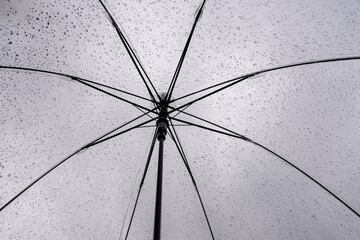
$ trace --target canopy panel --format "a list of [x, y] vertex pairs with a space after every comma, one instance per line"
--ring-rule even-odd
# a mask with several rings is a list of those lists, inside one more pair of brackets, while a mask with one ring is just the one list
[[173, 76], [176, 67], [195, 18], [195, 14], [201, 2], [200, 0], [192, 1], [132, 1], [130, 4], [129, 1], [106, 0], [107, 6], [113, 13], [127, 36], [148, 73], [150, 78], [159, 91], [163, 92], [167, 91], [170, 82]]
[[[125, 223], [135, 199], [147, 153], [151, 141], [152, 129], [141, 129], [92, 147], [77, 154], [50, 174], [20, 197], [18, 201], [1, 212], [1, 239], [107, 239], [119, 239], [121, 229], [126, 227]], [[145, 147], [139, 149], [135, 142]]]
[[77, 82], [67, 80], [66, 78], [12, 71], [12, 72], [1, 72], [1, 92], [0, 96], [2, 108], [1, 141], [1, 187], [2, 191], [1, 198], [1, 205], [3, 204], [19, 191], [51, 166], [73, 153], [103, 134], [112, 130], [121, 125], [126, 120], [122, 114], [126, 113], [129, 117], [138, 115], [133, 106], [122, 103], [99, 92], [85, 87]]
[[259, 70], [305, 61], [337, 57], [359, 55], [360, 35], [358, 28], [360, 24], [360, 5], [358, 1], [321, 0], [317, 1], [269, 1], [260, 0], [256, 1], [208, 1], [194, 34], [183, 68], [179, 77], [178, 86], [174, 92], [174, 97], [178, 97], [184, 93], [192, 92], [214, 84]]
[[301, 174], [289, 165], [270, 153], [248, 142], [192, 127], [181, 127], [178, 132], [181, 138], [197, 139], [190, 144], [183, 143], [185, 149], [188, 153], [189, 164], [192, 168], [198, 184], [200, 191], [208, 209], [210, 220], [216, 239], [354, 239], [358, 238], [360, 222], [357, 216], [347, 209], [329, 194]]
[[[185, 111], [218, 124], [245, 136], [269, 148], [292, 162], [340, 195], [351, 205], [359, 210], [360, 182], [359, 160], [360, 151], [358, 147], [360, 143], [359, 131], [360, 127], [360, 83], [357, 76], [360, 72], [360, 64], [355, 61], [343, 63], [329, 63], [322, 65], [305, 66], [266, 74], [256, 78], [250, 78], [236, 85], [193, 104]], [[204, 125], [204, 123], [186, 115], [178, 115], [178, 118], [190, 120]]]
[[[191, 179], [179, 154], [172, 140], [168, 137], [165, 144], [163, 191], [162, 231], [161, 235], [162, 239], [211, 239], [211, 237], [201, 206]], [[145, 239], [152, 238], [153, 233], [154, 221], [155, 191], [158, 152], [156, 150], [153, 155], [152, 163], [149, 168], [144, 185], [139, 198], [139, 201], [129, 233], [129, 239]]]
[[0, 65], [33, 68], [70, 74], [139, 94], [145, 97], [149, 97], [142, 81], [104, 10], [98, 1], [78, 1], [71, 3], [33, 0], [29, 1], [1, 1], [0, 6], [0, 23], [2, 43]]

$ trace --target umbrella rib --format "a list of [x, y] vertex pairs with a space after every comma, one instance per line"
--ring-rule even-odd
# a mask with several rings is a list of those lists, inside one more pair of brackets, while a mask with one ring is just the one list
[[94, 86], [88, 83], [78, 79], [73, 79], [76, 80], [78, 82], [83, 84], [87, 86], [95, 89], [106, 94], [123, 101], [130, 104], [134, 106], [156, 114], [155, 109], [153, 110], [151, 110], [147, 108], [135, 103], [120, 97], [116, 95]]
[[124, 93], [131, 96], [136, 97], [140, 99], [148, 101], [154, 103], [154, 101], [146, 98], [139, 95], [134, 94], [117, 88], [109, 86], [103, 84], [88, 80], [81, 78], [74, 77], [73, 79], [75, 80], [79, 80], [78, 79], [83, 81], [86, 82], [94, 84], [111, 89], [117, 91], [122, 92], [120, 93]]
[[[334, 62], [338, 61], [359, 60], [360, 56], [351, 56], [349, 57], [339, 58], [325, 59], [310, 61], [301, 62], [292, 64], [285, 65], [267, 69], [261, 70], [254, 72], [235, 78], [222, 82], [200, 90], [194, 92], [170, 101], [170, 103], [199, 93], [210, 89], [216, 87], [223, 85], [227, 83], [232, 83], [220, 89], [221, 90], [222, 90], [229, 87], [250, 77], [258, 75], [264, 73], [283, 69], [301, 66], [314, 64], [323, 63]], [[209, 96], [219, 91], [217, 90], [215, 91], [210, 93], [205, 96]], [[206, 98], [205, 97], [201, 97], [192, 102], [195, 102], [204, 98]]]
[[241, 77], [237, 79], [237, 81], [231, 83], [225, 86], [207, 94], [200, 97], [189, 102], [171, 110], [169, 113], [169, 114], [173, 112], [188, 106], [189, 105], [190, 105], [212, 95], [225, 89], [242, 81], [243, 81], [248, 78], [254, 75], [246, 75], [248, 76]]
[[141, 126], [137, 128], [152, 128], [157, 126], [155, 125], [147, 125], [145, 126]]
[[132, 222], [136, 209], [138, 201], [142, 187], [144, 183], [147, 172], [152, 155], [154, 147], [156, 140], [156, 135], [157, 131], [156, 129], [153, 137], [152, 142], [148, 156], [145, 167], [142, 177], [139, 187], [135, 203], [133, 209], [132, 214], [130, 220], [125, 238], [125, 240], [129, 237], [128, 236], [131, 226]]
[[136, 106], [135, 106], [137, 109], [146, 115], [150, 118], [152, 118], [149, 114], [140, 108]]
[[170, 84], [165, 98], [168, 102], [171, 98], [171, 96], [175, 86], [179, 74], [184, 60], [194, 32], [196, 26], [202, 13], [206, 0], [203, 0], [203, 1], [198, 11], [190, 33], [184, 48], [174, 74], [172, 80]]
[[[228, 129], [217, 124], [200, 117], [197, 116], [184, 111], [184, 110], [180, 112], [186, 115], [190, 116], [194, 118], [202, 121], [207, 123], [224, 130], [233, 134], [235, 134], [242, 137], [245, 140], [250, 139], [242, 135]], [[171, 106], [170, 108], [172, 108]], [[174, 118], [173, 116], [172, 118]]]
[[[157, 127], [157, 125], [147, 125], [145, 126], [141, 126], [137, 128], [150, 128]], [[174, 124], [174, 126], [179, 126], [180, 127], [184, 126], [188, 126], [188, 127], [192, 125], [184, 124]]]
[[45, 70], [31, 68], [19, 67], [5, 66], [1, 65], [0, 68], [1, 69], [11, 69], [15, 70], [28, 71], [37, 72], [55, 75], [59, 76], [66, 77], [70, 78], [74, 80], [82, 80], [82, 81], [94, 84], [107, 88], [118, 91], [122, 93], [136, 97], [140, 99], [148, 101], [153, 102], [153, 101], [143, 97], [126, 91], [113, 87], [100, 83], [82, 78], [68, 74], [57, 72]]
[[98, 141], [94, 142], [91, 143], [84, 147], [86, 148], [94, 146], [101, 143], [109, 140], [113, 138], [123, 134], [129, 131], [140, 127], [141, 126], [142, 126], [157, 119], [157, 117], [153, 118], [141, 123], [130, 128], [113, 135]]
[[[132, 61], [137, 70], [145, 85], [153, 101], [157, 104], [154, 96], [152, 92], [145, 79], [146, 76], [152, 88], [155, 92], [158, 98], [161, 99], [159, 94], [156, 90], [148, 75], [137, 57], [127, 40], [121, 31], [119, 26], [110, 12], [108, 8], [107, 8], [102, 0], [99, 0], [99, 1], [104, 9], [108, 15], [110, 19], [112, 24], [116, 30], [117, 33], [126, 49], [126, 50]], [[142, 72], [145, 74], [145, 78], [143, 75]]]
[[[103, 139], [103, 138], [116, 131], [124, 127], [129, 124], [134, 122], [139, 119], [145, 116], [145, 115], [150, 116], [147, 114], [151, 111], [148, 111], [131, 120], [116, 128], [110, 132], [98, 138], [85, 146], [84, 148], [87, 148], [97, 144], [103, 141], [105, 141], [111, 138], [116, 137], [113, 135], [105, 139]], [[144, 125], [150, 122], [156, 118], [153, 118], [148, 121], [144, 122], [133, 127], [117, 134], [116, 135], [117, 136], [121, 134], [129, 131], [133, 129], [139, 128]]]
[[[180, 100], [193, 95], [200, 93], [213, 88], [223, 85], [227, 83], [230, 83], [239, 80], [244, 80], [245, 77], [250, 77], [253, 75], [249, 76], [245, 75], [245, 76], [243, 76], [229, 80], [219, 83], [216, 84], [205, 88], [191, 93], [178, 98], [171, 101], [170, 102], [170, 103], [173, 102]], [[217, 89], [216, 91], [212, 92], [211, 91], [211, 95], [218, 92]], [[226, 88], [233, 85], [232, 83], [232, 85], [228, 85]], [[203, 98], [199, 99], [200, 100]], [[236, 83], [238, 83], [237, 81]]]
[[203, 203], [201, 196], [199, 191], [194, 177], [189, 165], [188, 161], [181, 143], [171, 119], [170, 120], [170, 124], [173, 129], [174, 133], [172, 132], [170, 127], [168, 127], [171, 137], [175, 144], [177, 148], [185, 166], [191, 178], [193, 183], [198, 197], [204, 214], [207, 224], [213, 240], [215, 240], [214, 234], [213, 233], [212, 228], [209, 221], [208, 216]]
[[244, 140], [260, 147], [276, 156], [294, 168], [314, 182], [319, 186], [325, 190], [336, 199], [340, 202], [357, 216], [360, 217], [360, 214], [346, 203], [343, 200], [330, 190], [308, 174], [292, 163], [273, 151], [259, 143], [255, 141], [254, 141], [247, 137], [217, 125], [219, 127], [225, 129], [231, 133], [221, 131], [207, 127], [179, 119], [172, 118], [170, 117], [172, 119], [179, 122], [185, 123], [204, 129], [215, 132], [232, 137]]
[[[191, 106], [191, 104], [186, 105], [183, 109], [177, 111], [179, 112], [177, 113], [172, 117], [175, 117], [184, 112], [187, 108]], [[176, 109], [173, 107], [169, 106], [169, 108]]]
[[[84, 150], [89, 147], [92, 146], [92, 143], [95, 143], [101, 139], [116, 131], [129, 124], [146, 115], [147, 114], [143, 114], [133, 119], [114, 129], [106, 133], [94, 140], [82, 147], [77, 150], [67, 157], [63, 159], [54, 165], [37, 178], [24, 188], [17, 194], [12, 198], [5, 204], [0, 208], [0, 212], [4, 209], [15, 200], [19, 197], [27, 190], [40, 180], [59, 166], [78, 153], [83, 150]], [[132, 130], [130, 129], [131, 130], [126, 130], [128, 131]]]

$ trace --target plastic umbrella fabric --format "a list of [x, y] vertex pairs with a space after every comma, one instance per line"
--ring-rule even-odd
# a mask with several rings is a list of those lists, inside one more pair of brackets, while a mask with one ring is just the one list
[[[314, 1], [114, 1], [0, 1], [1, 57], [0, 61], [1, 139], [0, 166], [0, 239], [157, 239], [156, 232], [163, 239], [360, 239], [360, 77], [360, 5], [359, 1], [322, 0]], [[161, 198], [159, 198], [159, 174], [163, 171]], [[159, 161], [163, 139], [163, 162]]]

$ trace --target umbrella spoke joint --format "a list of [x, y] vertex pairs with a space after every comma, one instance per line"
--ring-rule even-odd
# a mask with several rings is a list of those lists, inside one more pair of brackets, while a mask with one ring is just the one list
[[159, 116], [157, 122], [157, 137], [160, 142], [161, 139], [165, 140], [165, 139], [167, 132], [167, 128], [169, 127], [168, 118], [168, 113], [167, 109], [168, 107], [168, 103], [165, 98], [165, 94], [162, 94], [161, 96], [160, 107]]

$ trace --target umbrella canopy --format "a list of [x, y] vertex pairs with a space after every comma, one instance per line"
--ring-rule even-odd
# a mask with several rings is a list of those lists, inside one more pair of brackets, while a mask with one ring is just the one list
[[164, 144], [161, 228], [162, 239], [360, 239], [360, 78], [360, 2], [355, 0], [275, 1], [120, 1], [110, 0], [75, 1], [20, 0], [0, 2], [1, 55], [0, 62], [1, 137], [0, 168], [0, 239], [153, 239], [158, 169], [158, 119], [160, 107], [166, 109], [163, 123], [169, 124]]

